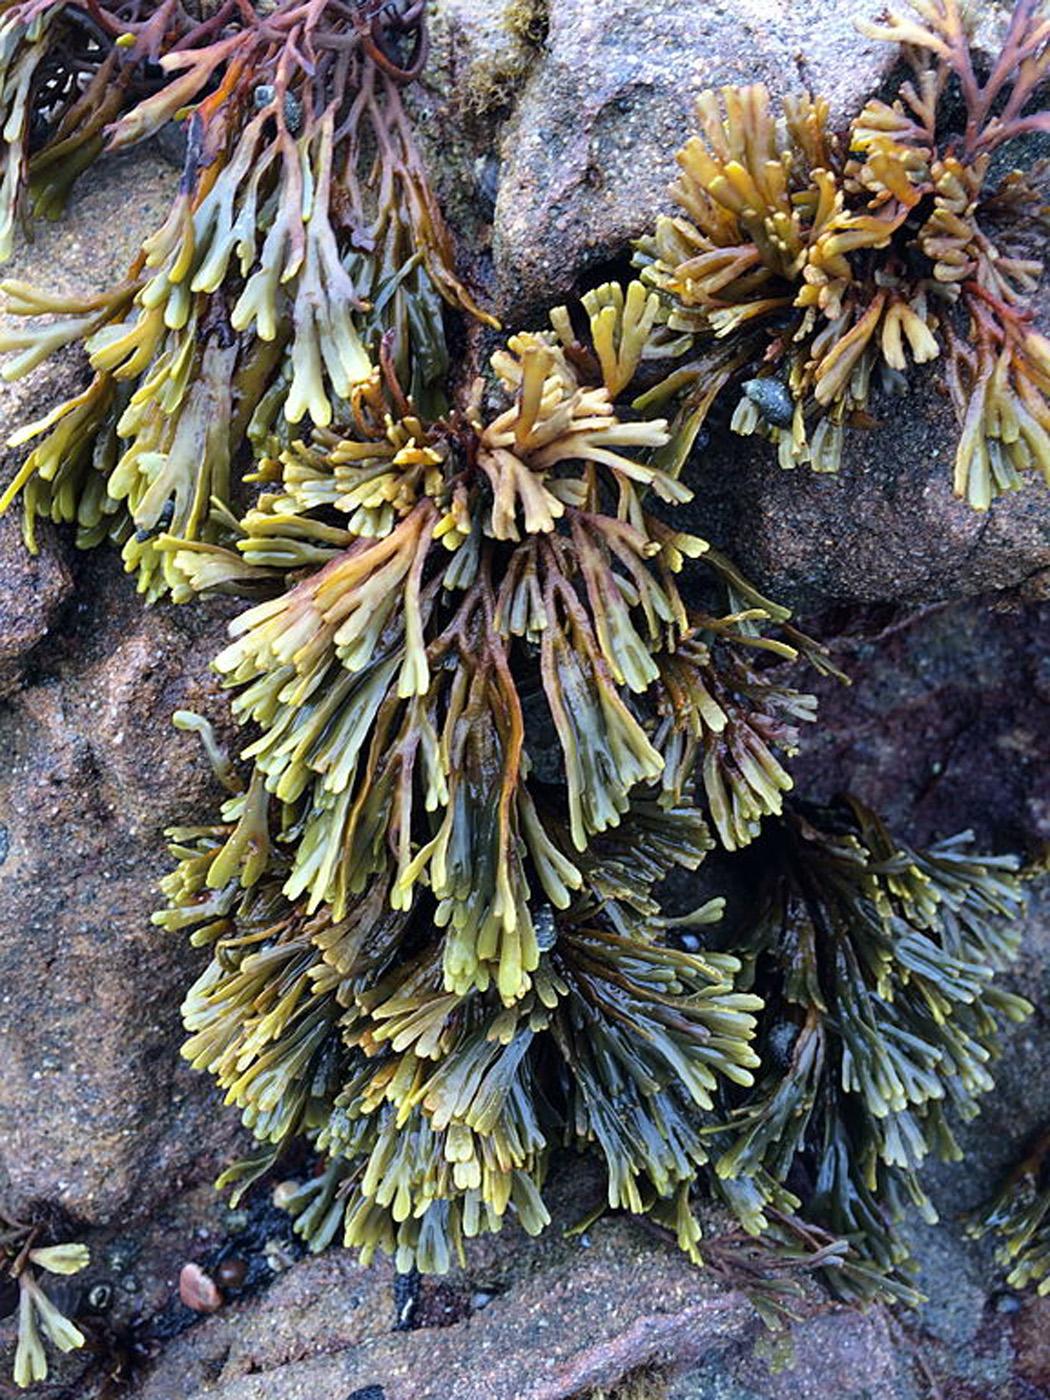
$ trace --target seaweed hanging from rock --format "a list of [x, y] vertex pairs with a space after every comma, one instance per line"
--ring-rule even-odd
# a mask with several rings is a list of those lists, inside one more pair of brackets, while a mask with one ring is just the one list
[[[1038, 268], [991, 240], [991, 224], [1032, 215], [1035, 196], [1019, 176], [986, 197], [989, 156], [1008, 139], [1046, 124], [1031, 108], [1048, 53], [1040, 11], [1018, 6], [1001, 63], [981, 86], [954, 0], [920, 0], [913, 20], [890, 16], [877, 31], [907, 44], [915, 75], [894, 104], [870, 103], [841, 143], [817, 98], [773, 104], [760, 86], [700, 98], [701, 132], [681, 152], [680, 207], [638, 245], [639, 279], [604, 284], [494, 348], [483, 371], [473, 345], [460, 383], [445, 346], [446, 315], [495, 325], [453, 273], [451, 244], [414, 143], [402, 96], [426, 58], [422, 5], [281, 3], [263, 13], [228, 4], [194, 22], [175, 4], [132, 14], [16, 0], [0, 17], [0, 92], [8, 151], [0, 232], [28, 202], [46, 213], [103, 143], [122, 150], [177, 118], [186, 130], [186, 167], [170, 213], [114, 288], [74, 301], [6, 282], [7, 307], [27, 323], [2, 339], [13, 378], [65, 345], [82, 343], [93, 375], [82, 391], [15, 436], [33, 448], [2, 501], [23, 493], [29, 543], [36, 516], [75, 523], [82, 546], [114, 538], [148, 599], [230, 593], [246, 603], [214, 665], [245, 743], [232, 762], [198, 716], [176, 718], [201, 734], [227, 796], [210, 822], [174, 828], [160, 924], [210, 957], [183, 1004], [189, 1062], [214, 1076], [260, 1146], [221, 1180], [243, 1192], [299, 1138], [316, 1148], [319, 1169], [284, 1198], [305, 1240], [391, 1254], [400, 1269], [448, 1270], [471, 1238], [515, 1219], [532, 1234], [549, 1223], [543, 1193], [555, 1148], [592, 1152], [604, 1167], [607, 1207], [647, 1216], [701, 1262], [697, 1193], [705, 1185], [755, 1238], [748, 1270], [820, 1267], [843, 1296], [913, 1298], [896, 1221], [908, 1203], [930, 1212], [917, 1172], [928, 1153], [957, 1156], [950, 1120], [975, 1113], [1002, 1023], [1029, 1009], [994, 981], [1016, 950], [1020, 892], [1011, 858], [972, 856], [963, 837], [914, 851], [856, 800], [819, 810], [793, 798], [790, 762], [817, 710], [791, 663], [835, 674], [832, 658], [707, 541], [676, 523], [699, 491], [690, 449], [717, 395], [739, 384], [734, 428], [775, 439], [782, 463], [831, 470], [874, 382], [941, 359], [963, 421], [956, 483], [976, 507], [1046, 463], [1046, 345], [1030, 324]], [[757, 901], [720, 934], [724, 901], [695, 875], [716, 847], [719, 861], [751, 861]], [[963, 90], [966, 131], [945, 131], [938, 111], [951, 82]], [[78, 94], [107, 93], [103, 118], [73, 95], [62, 55], [79, 63]], [[30, 96], [42, 96], [43, 129], [29, 135]]]
[[769, 828], [754, 856], [762, 875], [754, 920], [734, 946], [749, 968], [742, 984], [761, 994], [764, 1006], [757, 1039], [764, 1069], [754, 1092], [740, 1099], [726, 1118], [728, 1139], [716, 1167], [731, 1202], [738, 1179], [769, 1179], [789, 1186], [804, 1217], [850, 1243], [850, 1254], [826, 1277], [843, 1296], [862, 1299], [885, 1289], [907, 1298], [908, 1247], [894, 1227], [911, 1205], [933, 1222], [937, 1218], [917, 1172], [929, 1153], [951, 1162], [962, 1157], [951, 1125], [976, 1116], [979, 1096], [994, 1087], [989, 1068], [998, 1053], [1001, 1027], [1031, 1013], [1030, 1003], [994, 983], [1017, 954], [1023, 898], [1014, 857], [973, 856], [968, 832], [920, 851], [905, 845], [863, 804], [853, 798], [827, 810], [796, 803], [778, 826]]
[[[235, 695], [234, 715], [257, 730], [242, 756], [254, 765], [246, 787], [228, 800], [220, 826], [175, 833], [179, 863], [160, 922], [215, 945], [215, 958], [185, 1005], [193, 1063], [214, 1071], [266, 1148], [244, 1179], [266, 1165], [291, 1133], [306, 1132], [328, 1159], [327, 1171], [292, 1202], [303, 1232], [318, 1245], [333, 1237], [426, 1269], [447, 1269], [467, 1236], [498, 1228], [509, 1208], [533, 1231], [546, 1223], [541, 1191], [552, 1146], [593, 1144], [607, 1163], [609, 1206], [640, 1212], [672, 1206], [680, 1243], [697, 1255], [689, 1190], [708, 1153], [699, 1127], [722, 1079], [750, 1083], [755, 998], [734, 988], [735, 956], [682, 953], [667, 940], [657, 886], [674, 867], [695, 870], [713, 843], [695, 797], [719, 721], [681, 741], [691, 710], [659, 696], [709, 685], [766, 744], [791, 749], [795, 735], [756, 714], [775, 695], [807, 719], [813, 704], [733, 658], [724, 671], [714, 655], [766, 645], [791, 658], [783, 609], [701, 613], [684, 602], [677, 580], [690, 558], [707, 576], [710, 601], [745, 584], [699, 541], [648, 512], [647, 493], [673, 506], [690, 492], [648, 459], [667, 442], [663, 423], [620, 416], [605, 385], [588, 386], [554, 333], [515, 336], [492, 360], [496, 398], [479, 382], [464, 411], [430, 424], [378, 377], [362, 393], [346, 436], [324, 431], [281, 452], [234, 551], [160, 539], [193, 587], [271, 591], [231, 625], [232, 640], [214, 664]], [[721, 778], [727, 792], [752, 794], [759, 772], [747, 757]], [[718, 916], [718, 900], [689, 917], [697, 926]], [[666, 753], [673, 753], [674, 781], [661, 788]], [[657, 661], [677, 658], [670, 683]]]
[[[892, 389], [916, 366], [937, 362], [961, 427], [954, 467], [954, 492], [982, 511], [1002, 492], [1019, 488], [1029, 470], [1050, 480], [1050, 346], [1032, 324], [1042, 264], [1023, 253], [1025, 225], [1046, 219], [1038, 172], [1001, 174], [998, 153], [1020, 136], [1050, 130], [1050, 115], [1037, 105], [1050, 68], [1050, 22], [1034, 0], [1016, 4], [1000, 55], [982, 82], [970, 44], [976, 9], [950, 0], [914, 0], [909, 11], [860, 28], [865, 35], [901, 44], [912, 74], [892, 102], [873, 100], [855, 118], [845, 138], [830, 128], [828, 103], [808, 96], [786, 99], [778, 112], [765, 86], [733, 87], [701, 94], [696, 107], [701, 130], [681, 150], [674, 194], [682, 213], [658, 218], [654, 233], [639, 242], [635, 261], [661, 298], [659, 319], [689, 342], [680, 365], [640, 400], [651, 406], [688, 387], [677, 421], [684, 453], [718, 392], [733, 382], [741, 388], [732, 428], [769, 437], [784, 468], [807, 462], [817, 471], [837, 471], [846, 430], [865, 421], [873, 387]], [[954, 125], [952, 95], [958, 88], [964, 115]]]
[[[23, 492], [28, 543], [36, 515], [76, 523], [82, 546], [109, 536], [123, 545], [124, 562], [150, 600], [179, 586], [154, 538], [161, 531], [187, 542], [227, 540], [233, 499], [232, 462], [246, 440], [261, 456], [271, 444], [328, 424], [383, 357], [423, 407], [438, 408], [447, 367], [442, 300], [488, 320], [453, 272], [451, 243], [416, 149], [400, 93], [416, 77], [425, 52], [418, 5], [412, 18], [365, 5], [298, 7], [290, 1], [227, 31], [218, 23], [231, 7], [166, 44], [162, 67], [177, 75], [106, 128], [108, 150], [122, 150], [154, 133], [188, 107], [184, 171], [168, 217], [143, 246], [124, 279], [105, 292], [79, 301], [56, 297], [16, 281], [2, 284], [8, 312], [29, 322], [0, 336], [0, 349], [17, 352], [3, 370], [8, 380], [25, 373], [64, 344], [83, 343], [94, 376], [87, 388], [17, 434], [16, 443], [36, 443], [0, 502], [1, 507]], [[131, 55], [156, 51], [170, 6], [129, 31]]]

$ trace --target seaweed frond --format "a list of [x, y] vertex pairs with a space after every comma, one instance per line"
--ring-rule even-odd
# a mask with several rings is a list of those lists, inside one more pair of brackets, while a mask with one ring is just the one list
[[[1028, 470], [1050, 479], [1050, 357], [1045, 339], [1032, 325], [1042, 264], [1023, 253], [1025, 227], [1044, 218], [1043, 202], [1029, 178], [1016, 170], [995, 182], [995, 152], [1018, 137], [1050, 129], [1050, 115], [1037, 105], [1050, 68], [1050, 31], [1039, 5], [1016, 5], [1001, 53], [986, 81], [978, 77], [970, 45], [970, 12], [953, 0], [915, 0], [910, 11], [861, 28], [869, 36], [903, 44], [912, 75], [892, 102], [870, 101], [840, 143], [829, 129], [827, 103], [806, 96], [784, 100], [779, 114], [762, 85], [703, 93], [697, 107], [700, 130], [679, 153], [678, 217], [664, 216], [636, 249], [643, 280], [660, 294], [666, 325], [692, 339], [685, 362], [645, 396], [648, 404], [688, 387], [676, 424], [686, 451], [717, 393], [733, 379], [744, 381], [731, 426], [739, 433], [760, 433], [775, 442], [782, 467], [807, 462], [818, 472], [838, 469], [846, 428], [868, 421], [871, 390], [901, 388], [911, 367], [940, 359], [960, 427], [954, 478], [955, 492], [983, 511], [1000, 492], [1019, 488]], [[950, 101], [956, 83], [965, 113], [956, 123]]]
[[803, 1216], [851, 1244], [851, 1268], [828, 1274], [830, 1285], [849, 1298], [908, 1289], [899, 1273], [909, 1254], [893, 1226], [910, 1204], [936, 1219], [917, 1172], [930, 1152], [950, 1162], [961, 1156], [950, 1122], [975, 1116], [979, 1097], [993, 1086], [988, 1064], [997, 1056], [1001, 1022], [1022, 1020], [1032, 1009], [1024, 999], [1002, 989], [993, 979], [1017, 954], [1022, 897], [1014, 858], [971, 855], [967, 833], [919, 851], [897, 840], [871, 811], [853, 798], [831, 809], [791, 808], [778, 831], [769, 828], [762, 854], [763, 878], [756, 919], [747, 936], [748, 980], [766, 1004], [758, 1040], [765, 1070], [754, 1093], [735, 1106], [726, 1121], [733, 1138], [716, 1165], [731, 1192], [735, 1179], [762, 1176], [791, 1184], [801, 1200]]
[[[463, 1238], [498, 1229], [509, 1210], [533, 1234], [549, 1221], [541, 1192], [550, 1148], [561, 1143], [597, 1144], [609, 1167], [609, 1204], [640, 1212], [656, 1197], [681, 1197], [706, 1154], [698, 1127], [722, 1075], [746, 1084], [757, 1061], [749, 1047], [758, 1001], [731, 985], [739, 962], [724, 954], [685, 954], [656, 942], [648, 894], [673, 862], [695, 867], [709, 844], [698, 814], [685, 824], [686, 813], [639, 812], [639, 841], [624, 838], [620, 868], [629, 894], [615, 900], [580, 876], [580, 892], [563, 912], [543, 903], [536, 914], [538, 955], [526, 985], [512, 998], [486, 986], [455, 987], [446, 973], [452, 936], [443, 935], [432, 897], [405, 908], [390, 903], [390, 878], [375, 880], [335, 916], [333, 909], [289, 902], [280, 887], [281, 858], [252, 884], [251, 860], [233, 819], [223, 827], [176, 832], [181, 863], [166, 885], [172, 905], [159, 919], [170, 928], [196, 926], [195, 941], [211, 944], [214, 958], [186, 999], [187, 1058], [215, 1074], [257, 1138], [276, 1149], [300, 1131], [313, 1138], [328, 1164], [288, 1202], [300, 1232], [318, 1249], [337, 1236], [369, 1258], [377, 1248], [394, 1254], [400, 1266], [444, 1272], [461, 1252]], [[257, 1162], [228, 1178], [255, 1174]], [[682, 1224], [693, 1248], [696, 1226]]]
[[[243, 442], [265, 455], [290, 444], [300, 423], [323, 428], [382, 363], [424, 406], [438, 407], [447, 364], [441, 300], [489, 321], [453, 272], [451, 244], [411, 135], [399, 90], [420, 71], [421, 23], [359, 5], [314, 7], [300, 34], [291, 2], [218, 33], [212, 20], [196, 26], [180, 41], [167, 33], [164, 67], [172, 80], [125, 112], [109, 130], [111, 150], [143, 139], [177, 116], [187, 128], [186, 165], [168, 217], [143, 245], [125, 279], [101, 296], [73, 304], [12, 282], [3, 284], [8, 311], [32, 322], [0, 337], [0, 349], [18, 352], [3, 372], [16, 378], [63, 344], [83, 343], [94, 377], [88, 389], [16, 435], [17, 443], [38, 442], [0, 503], [4, 507], [24, 488], [28, 539], [35, 514], [78, 523], [79, 542], [87, 546], [107, 532], [123, 546], [126, 565], [150, 600], [169, 590], [187, 597], [170, 553], [156, 546], [159, 533], [193, 544], [227, 542], [233, 497], [232, 464]], [[402, 69], [387, 52], [412, 44], [417, 56]], [[59, 313], [41, 327], [31, 321], [44, 313]]]
[[41, 1283], [41, 1273], [58, 1276], [77, 1274], [90, 1264], [88, 1247], [79, 1243], [48, 1244], [46, 1232], [40, 1225], [18, 1221], [0, 1213], [0, 1278], [8, 1279], [16, 1285], [18, 1320], [13, 1375], [16, 1386], [25, 1388], [48, 1377], [48, 1362], [45, 1341], [63, 1353], [84, 1346], [85, 1336], [50, 1296]]
[[[227, 1179], [247, 1184], [294, 1134], [309, 1136], [327, 1163], [290, 1203], [301, 1231], [318, 1248], [339, 1233], [366, 1258], [380, 1248], [406, 1266], [445, 1270], [470, 1235], [499, 1229], [509, 1210], [531, 1231], [547, 1223], [542, 1193], [551, 1148], [571, 1144], [601, 1154], [612, 1208], [673, 1217], [681, 1246], [699, 1258], [690, 1189], [708, 1154], [702, 1123], [714, 1114], [720, 1083], [750, 1084], [756, 997], [737, 988], [735, 955], [681, 951], [674, 929], [716, 921], [722, 901], [672, 920], [657, 893], [671, 869], [696, 870], [713, 843], [699, 802], [704, 755], [726, 728], [719, 789], [740, 807], [765, 761], [787, 785], [772, 748], [793, 749], [794, 730], [765, 712], [811, 716], [813, 702], [763, 674], [762, 657], [795, 658], [785, 610], [763, 599], [715, 551], [652, 512], [652, 498], [671, 510], [691, 494], [656, 458], [668, 441], [665, 425], [624, 407], [565, 313], [558, 331], [513, 336], [460, 411], [427, 418], [393, 375], [373, 376], [352, 394], [345, 423], [279, 449], [259, 470], [268, 488], [239, 524], [235, 549], [159, 540], [188, 586], [268, 594], [237, 618], [215, 668], [234, 693], [234, 718], [255, 728], [241, 755], [252, 771], [212, 825], [172, 833], [178, 862], [158, 922], [213, 947], [215, 957], [184, 1005], [192, 1063], [215, 1074], [265, 1148]], [[696, 733], [688, 697], [705, 684], [726, 708], [724, 723]], [[737, 845], [754, 836], [773, 802], [763, 787], [760, 805], [739, 820]], [[618, 319], [619, 375], [645, 358]], [[692, 564], [711, 612], [687, 602], [679, 582]], [[618, 318], [639, 305], [632, 288], [601, 298]]]
[[969, 1233], [978, 1239], [991, 1231], [998, 1239], [997, 1260], [1007, 1271], [1007, 1283], [1018, 1290], [1034, 1284], [1040, 1297], [1050, 1294], [1050, 1149], [1050, 1134], [1044, 1133], [1004, 1182], [1002, 1187], [975, 1215], [969, 1224]]

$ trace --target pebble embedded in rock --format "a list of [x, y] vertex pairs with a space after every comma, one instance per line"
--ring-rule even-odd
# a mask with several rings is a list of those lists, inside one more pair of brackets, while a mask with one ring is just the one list
[[215, 1313], [222, 1305], [223, 1301], [222, 1295], [213, 1279], [195, 1263], [187, 1263], [181, 1269], [179, 1281], [179, 1297], [184, 1305], [194, 1311], [204, 1313]]

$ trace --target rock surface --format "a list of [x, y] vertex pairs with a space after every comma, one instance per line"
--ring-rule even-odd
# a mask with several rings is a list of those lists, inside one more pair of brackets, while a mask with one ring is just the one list
[[17, 688], [33, 649], [46, 635], [60, 608], [72, 591], [72, 578], [64, 542], [53, 538], [50, 531], [42, 530], [47, 543], [35, 557], [26, 550], [16, 514], [0, 517], [0, 700]]
[[827, 598], [862, 604], [887, 600], [919, 604], [1024, 586], [1045, 587], [1040, 577], [1050, 566], [1050, 490], [1034, 472], [1021, 490], [997, 499], [987, 513], [977, 513], [951, 493], [958, 425], [934, 370], [914, 377], [906, 397], [872, 402], [878, 428], [847, 431], [840, 472], [820, 475], [805, 467], [781, 470], [773, 445], [714, 426], [709, 446], [695, 453], [686, 475], [696, 494], [696, 505], [686, 506], [701, 533], [709, 533], [765, 591], [795, 607], [812, 608]]
[[736, 1343], [671, 1381], [666, 1400], [821, 1400], [833, 1396], [838, 1400], [921, 1400], [912, 1364], [900, 1345], [900, 1334], [885, 1312], [873, 1311], [863, 1315], [843, 1308], [793, 1326], [788, 1335]]
[[[588, 1231], [585, 1242], [561, 1240], [558, 1229], [535, 1241], [512, 1229], [494, 1241], [479, 1241], [469, 1248], [467, 1273], [453, 1275], [449, 1284], [424, 1280], [421, 1308], [444, 1290], [453, 1324], [392, 1334], [391, 1271], [387, 1265], [365, 1270], [341, 1250], [296, 1265], [260, 1298], [209, 1319], [174, 1342], [135, 1400], [303, 1400], [307, 1397], [346, 1397], [378, 1385], [386, 1400], [561, 1400], [613, 1382], [640, 1365], [685, 1361], [756, 1331], [756, 1317], [743, 1297], [698, 1274], [673, 1246], [652, 1239], [628, 1220], [604, 1220]], [[585, 1170], [575, 1188], [566, 1183], [555, 1195], [555, 1220], [562, 1228], [581, 1210], [577, 1192], [594, 1189]]]
[[848, 687], [829, 679], [806, 685], [819, 695], [819, 721], [803, 734], [803, 749], [791, 767], [799, 789], [817, 800], [827, 800], [840, 790], [852, 790], [898, 825], [907, 826], [916, 842], [927, 842], [970, 827], [984, 848], [1036, 853], [1050, 837], [1050, 754], [1044, 740], [1050, 721], [1050, 671], [1045, 654], [1050, 605], [1003, 600], [931, 606], [918, 610], [887, 606], [824, 615], [822, 622], [837, 634], [832, 653], [853, 682]]
[[173, 707], [224, 711], [206, 671], [222, 630], [201, 613], [143, 608], [108, 550], [78, 570], [77, 597], [34, 653], [32, 678], [0, 713], [0, 800], [6, 849], [0, 872], [4, 932], [0, 944], [0, 1146], [16, 1201], [45, 1196], [95, 1224], [127, 1211], [145, 1215], [183, 1175], [209, 1169], [231, 1145], [232, 1120], [217, 1110], [218, 1096], [179, 1062], [179, 1003], [200, 959], [179, 939], [161, 934], [148, 922], [164, 867], [163, 830], [167, 824], [195, 818], [217, 800], [213, 782], [192, 741], [169, 728]]
[[[9, 691], [28, 665], [23, 685], [0, 709], [0, 990], [0, 1152], [10, 1183], [7, 1207], [45, 1196], [93, 1224], [127, 1213], [143, 1216], [184, 1177], [208, 1172], [230, 1147], [236, 1126], [216, 1109], [217, 1094], [179, 1062], [179, 1002], [199, 960], [178, 939], [162, 936], [148, 922], [164, 867], [163, 828], [198, 815], [217, 799], [212, 780], [190, 737], [170, 730], [170, 712], [181, 705], [226, 714], [206, 666], [222, 635], [223, 618], [207, 609], [143, 608], [114, 550], [78, 555], [65, 532], [41, 528], [39, 555], [29, 556], [21, 543], [17, 506], [0, 523], [0, 684]], [[43, 227], [7, 270], [13, 276], [66, 290], [95, 290], [121, 274], [143, 236], [158, 223], [176, 177], [168, 166], [145, 152], [104, 166], [80, 188], [66, 222]], [[0, 392], [0, 439], [80, 386], [83, 362], [72, 353]]]

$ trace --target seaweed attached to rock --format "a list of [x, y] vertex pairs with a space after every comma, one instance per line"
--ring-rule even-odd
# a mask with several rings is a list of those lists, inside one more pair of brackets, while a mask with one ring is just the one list
[[17, 1311], [17, 1333], [12, 1376], [20, 1389], [45, 1380], [48, 1375], [47, 1344], [61, 1352], [68, 1352], [84, 1346], [85, 1336], [49, 1292], [44, 1282], [44, 1275], [63, 1276], [78, 1274], [90, 1264], [88, 1247], [80, 1243], [47, 1243], [49, 1232], [39, 1223], [18, 1220], [0, 1211], [0, 1317]]
[[816, 471], [837, 471], [849, 426], [864, 426], [873, 389], [895, 390], [914, 367], [936, 362], [960, 422], [954, 469], [954, 491], [979, 511], [1034, 472], [1050, 481], [1050, 344], [1032, 325], [1042, 264], [1025, 251], [1026, 227], [1046, 220], [1039, 171], [1002, 173], [1002, 157], [1015, 150], [1018, 138], [1050, 129], [1050, 115], [1037, 105], [1050, 68], [1050, 20], [1033, 0], [1016, 5], [997, 62], [982, 80], [972, 50], [970, 29], [978, 11], [951, 0], [915, 0], [908, 11], [862, 27], [866, 35], [901, 44], [911, 74], [892, 101], [869, 101], [843, 136], [831, 129], [827, 102], [807, 96], [786, 99], [778, 108], [763, 85], [704, 92], [696, 103], [700, 130], [681, 150], [674, 194], [681, 213], [662, 217], [636, 250], [643, 279], [662, 295], [661, 320], [691, 342], [678, 368], [643, 397], [647, 405], [690, 385], [679, 411], [679, 431], [692, 439], [721, 388], [738, 385], [733, 429], [770, 438], [784, 468], [807, 462]]
[[760, 871], [754, 918], [733, 946], [749, 970], [742, 983], [763, 997], [758, 1046], [764, 1068], [754, 1091], [740, 1097], [725, 1119], [729, 1138], [715, 1169], [731, 1202], [740, 1182], [781, 1182], [792, 1191], [803, 1217], [850, 1243], [850, 1253], [825, 1275], [833, 1288], [852, 1300], [883, 1291], [909, 1297], [907, 1244], [895, 1228], [910, 1206], [934, 1222], [937, 1217], [918, 1175], [924, 1158], [961, 1159], [952, 1125], [976, 1116], [979, 1096], [994, 1087], [989, 1068], [998, 1054], [1002, 1027], [1031, 1013], [1031, 1004], [994, 982], [1017, 954], [1022, 896], [1015, 858], [973, 855], [968, 832], [917, 851], [893, 835], [872, 811], [853, 798], [823, 810], [797, 802], [777, 825], [768, 827], [755, 856]]
[[[181, 712], [175, 722], [200, 733], [227, 795], [211, 819], [174, 828], [159, 925], [208, 952], [183, 1005], [187, 1060], [214, 1076], [259, 1144], [221, 1183], [244, 1191], [302, 1139], [317, 1151], [317, 1171], [282, 1197], [313, 1249], [333, 1240], [431, 1272], [450, 1268], [469, 1239], [514, 1219], [533, 1234], [548, 1224], [544, 1184], [562, 1148], [592, 1153], [604, 1169], [606, 1207], [647, 1217], [703, 1261], [698, 1200], [712, 1193], [790, 1269], [808, 1260], [846, 1296], [912, 1298], [897, 1221], [907, 1204], [931, 1211], [917, 1173], [926, 1155], [958, 1156], [951, 1122], [975, 1113], [1004, 1023], [1029, 1009], [994, 980], [1016, 951], [1021, 895], [1011, 857], [972, 855], [964, 837], [915, 851], [856, 799], [819, 810], [794, 797], [790, 764], [817, 709], [792, 663], [835, 674], [833, 659], [707, 540], [680, 525], [683, 504], [704, 519], [692, 444], [717, 395], [739, 384], [734, 428], [775, 438], [783, 462], [831, 470], [874, 382], [941, 359], [963, 420], [956, 485], [978, 507], [1046, 461], [1045, 343], [1031, 326], [1037, 269], [988, 230], [1033, 212], [1034, 194], [1019, 176], [984, 195], [993, 152], [1046, 119], [1030, 107], [1045, 68], [1046, 26], [1031, 4], [1017, 7], [1000, 64], [981, 85], [954, 0], [916, 5], [917, 21], [890, 17], [878, 31], [908, 44], [916, 75], [894, 104], [871, 103], [841, 142], [821, 101], [802, 96], [777, 111], [758, 86], [700, 98], [702, 133], [681, 152], [680, 207], [638, 245], [639, 278], [597, 286], [535, 330], [521, 330], [454, 373], [445, 322], [459, 313], [494, 326], [453, 272], [450, 240], [419, 160], [402, 97], [426, 57], [422, 4], [225, 7], [194, 24], [174, 5], [128, 15], [119, 34], [22, 0], [3, 9], [0, 99], [9, 104], [7, 214], [26, 203], [66, 140], [122, 148], [178, 117], [187, 135], [184, 174], [169, 214], [116, 287], [73, 303], [9, 281], [7, 303], [28, 325], [4, 338], [16, 376], [66, 344], [83, 343], [93, 375], [82, 391], [17, 436], [35, 445], [3, 500], [23, 492], [26, 515], [76, 523], [81, 545], [113, 537], [148, 599], [232, 593], [245, 603], [213, 665], [245, 742], [231, 762], [203, 719]], [[93, 92], [92, 68], [128, 79], [99, 132], [55, 76], [37, 137], [25, 137], [25, 97], [58, 70], [46, 45], [69, 29], [92, 53], [77, 90]], [[722, 876], [733, 861], [753, 872], [753, 897], [722, 933]], [[965, 132], [941, 123], [941, 103], [953, 83], [964, 93]], [[159, 60], [162, 77], [141, 93], [134, 65]]]
[[[93, 376], [86, 388], [16, 434], [16, 444], [35, 444], [0, 502], [23, 495], [28, 543], [36, 516], [75, 523], [82, 547], [112, 537], [149, 600], [180, 587], [155, 539], [162, 532], [184, 541], [220, 542], [229, 536], [236, 455], [244, 443], [259, 450], [330, 423], [382, 356], [421, 404], [438, 405], [448, 364], [441, 310], [444, 301], [487, 319], [453, 272], [451, 243], [411, 133], [400, 91], [417, 76], [425, 52], [418, 5], [411, 16], [363, 4], [318, 6], [306, 14], [290, 1], [226, 29], [230, 6], [166, 44], [162, 66], [171, 79], [106, 127], [106, 150], [122, 150], [181, 115], [187, 145], [182, 177], [169, 213], [118, 284], [92, 297], [72, 301], [11, 280], [2, 284], [7, 311], [27, 323], [0, 336], [0, 349], [15, 352], [2, 373], [16, 379], [66, 344], [83, 344]], [[151, 38], [156, 51], [170, 6], [128, 31], [133, 55]]]
[[976, 1238], [992, 1233], [997, 1239], [997, 1260], [1007, 1271], [1007, 1284], [1019, 1290], [1035, 1283], [1039, 1296], [1050, 1293], [1050, 1147], [1050, 1133], [1045, 1133], [1007, 1177], [1000, 1189], [970, 1221], [969, 1231]]

